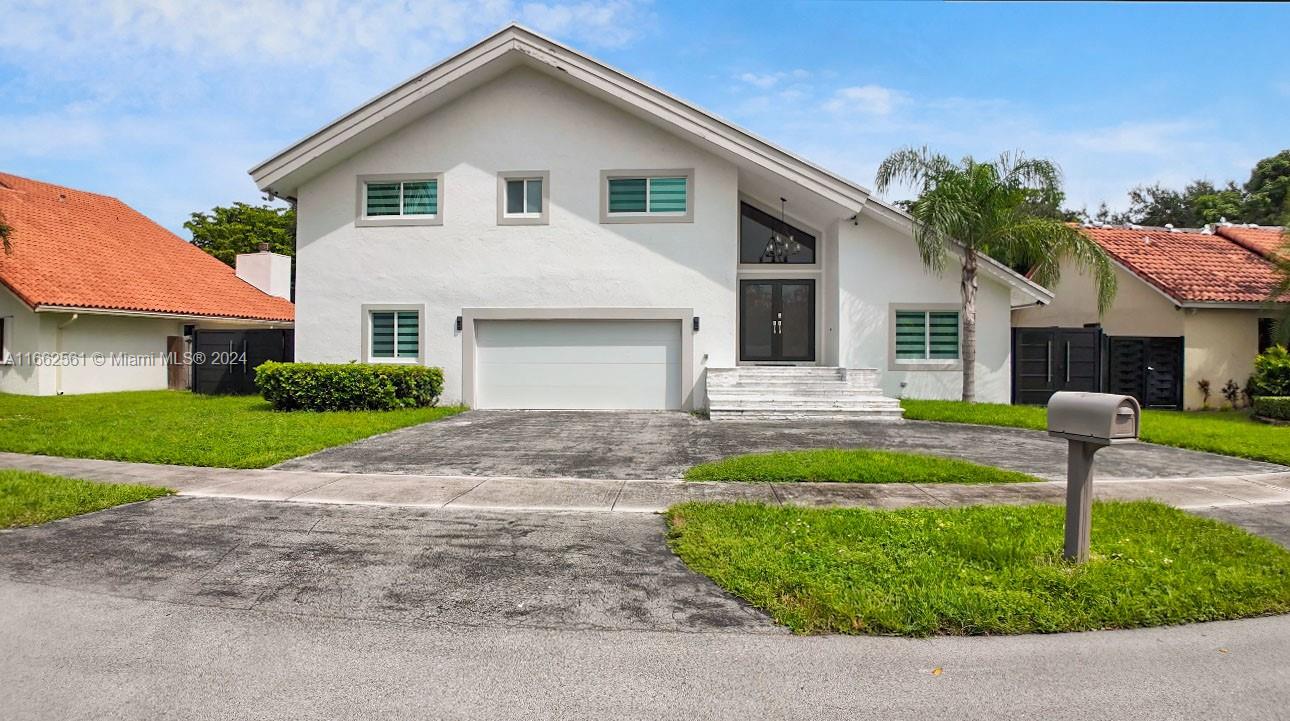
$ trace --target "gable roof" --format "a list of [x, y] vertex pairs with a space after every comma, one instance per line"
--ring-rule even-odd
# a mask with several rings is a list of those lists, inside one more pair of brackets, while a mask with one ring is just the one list
[[[283, 198], [295, 198], [300, 184], [334, 164], [337, 152], [352, 152], [521, 63], [562, 76], [623, 109], [666, 128], [677, 135], [748, 166], [773, 173], [847, 210], [846, 215], [865, 213], [896, 227], [908, 229], [912, 220], [902, 209], [873, 197], [869, 190], [692, 104], [514, 22], [498, 32], [383, 93], [252, 168], [249, 172], [261, 191]], [[982, 271], [1028, 300], [1050, 303], [1053, 293], [999, 263], [983, 263]]]
[[1265, 258], [1223, 237], [1207, 233], [1144, 227], [1094, 227], [1082, 227], [1083, 232], [1105, 249], [1120, 265], [1158, 290], [1181, 307], [1232, 304], [1245, 305], [1264, 305], [1278, 282], [1275, 269]]
[[1218, 224], [1214, 229], [1215, 233], [1241, 246], [1266, 258], [1271, 258], [1283, 252], [1286, 245], [1290, 240], [1285, 233], [1285, 229], [1277, 226], [1269, 226]]
[[237, 277], [233, 269], [150, 220], [116, 198], [0, 173], [0, 211], [12, 227], [12, 254], [0, 253], [0, 282], [35, 311], [47, 307], [108, 310], [193, 317], [229, 318], [292, 322], [295, 308], [291, 302], [265, 293]]

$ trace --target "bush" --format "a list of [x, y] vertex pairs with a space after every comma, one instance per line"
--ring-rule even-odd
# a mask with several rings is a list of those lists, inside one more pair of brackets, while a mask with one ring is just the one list
[[1255, 360], [1255, 372], [1251, 379], [1252, 391], [1255, 396], [1290, 396], [1290, 352], [1283, 346], [1273, 346], [1263, 353], [1257, 356]]
[[410, 365], [283, 363], [269, 361], [256, 368], [256, 384], [264, 398], [277, 410], [335, 411], [340, 410], [386, 410], [430, 406], [436, 403], [442, 391], [443, 379], [442, 369]]
[[1280, 396], [1260, 396], [1254, 400], [1254, 411], [1256, 415], [1266, 418], [1290, 421], [1290, 397]]

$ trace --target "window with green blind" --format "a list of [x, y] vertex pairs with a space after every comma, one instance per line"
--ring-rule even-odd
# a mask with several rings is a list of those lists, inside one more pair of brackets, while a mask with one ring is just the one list
[[372, 311], [370, 321], [371, 335], [370, 356], [375, 359], [416, 360], [419, 356], [419, 312], [414, 310], [401, 310], [397, 311]]
[[436, 216], [439, 210], [439, 184], [437, 179], [423, 179], [421, 180], [366, 182], [365, 187], [365, 217]]
[[660, 176], [658, 177], [616, 177], [608, 179], [608, 213], [613, 214], [665, 214], [684, 215], [688, 210], [688, 188], [689, 178], [685, 176]]
[[958, 311], [911, 311], [901, 310], [895, 312], [895, 356], [898, 361], [956, 360], [960, 358], [959, 315]]

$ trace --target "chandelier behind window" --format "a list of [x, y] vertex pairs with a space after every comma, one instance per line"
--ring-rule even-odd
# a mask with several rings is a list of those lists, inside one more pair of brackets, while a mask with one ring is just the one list
[[[771, 263], [786, 263], [789, 257], [795, 255], [801, 251], [802, 247], [791, 232], [786, 234], [772, 227], [769, 238], [760, 261]], [[781, 213], [780, 224], [783, 229], [790, 228], [785, 221], [785, 210], [786, 198], [781, 197]]]

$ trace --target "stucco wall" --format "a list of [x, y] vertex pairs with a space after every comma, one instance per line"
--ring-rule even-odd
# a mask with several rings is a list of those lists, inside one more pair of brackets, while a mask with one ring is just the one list
[[[890, 316], [892, 306], [961, 305], [958, 268], [951, 262], [942, 276], [924, 270], [915, 246], [908, 236], [874, 221], [862, 221], [858, 227], [846, 222], [838, 226], [839, 364], [849, 367], [880, 368], [882, 386], [886, 395], [916, 398], [951, 399], [961, 398], [962, 374], [960, 368], [909, 371], [891, 362]], [[1008, 288], [982, 275], [978, 294], [976, 388], [979, 401], [1007, 403], [1010, 397], [1010, 302]]]
[[[53, 352], [53, 338], [44, 323], [49, 318], [41, 318], [6, 288], [0, 288], [0, 317], [4, 318], [7, 349], [13, 354], [24, 352]], [[39, 394], [42, 382], [52, 387], [54, 369], [23, 362], [14, 362], [0, 365], [0, 392], [31, 395]]]
[[[462, 397], [461, 338], [453, 326], [463, 307], [524, 307], [599, 306], [693, 307], [703, 326], [693, 339], [697, 405], [702, 405], [703, 368], [735, 363], [735, 298], [737, 211], [737, 174], [734, 166], [558, 81], [527, 69], [510, 73], [410, 125], [343, 162], [301, 189], [297, 277], [297, 357], [302, 360], [344, 362], [361, 357], [361, 305], [388, 303], [424, 304], [426, 362], [445, 368], [445, 402], [455, 402]], [[602, 169], [694, 168], [694, 223], [600, 224], [599, 185]], [[357, 180], [359, 174], [443, 171], [443, 225], [415, 227], [355, 227]], [[499, 226], [496, 219], [498, 171], [549, 170], [550, 224], [543, 226]]]
[[1222, 388], [1230, 379], [1243, 388], [1253, 371], [1253, 361], [1258, 352], [1258, 311], [1231, 309], [1201, 309], [1185, 311], [1184, 336], [1184, 404], [1189, 409], [1201, 408], [1204, 404], [1204, 398], [1198, 384], [1202, 380], [1210, 380], [1209, 407], [1227, 407], [1228, 403], [1222, 394]]

